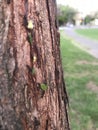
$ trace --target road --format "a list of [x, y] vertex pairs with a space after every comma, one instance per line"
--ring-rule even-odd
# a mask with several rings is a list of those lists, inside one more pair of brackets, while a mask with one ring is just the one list
[[86, 51], [93, 56], [93, 57], [98, 58], [98, 41], [87, 38], [78, 34], [74, 31], [74, 28], [64, 28], [64, 32], [67, 33], [65, 34], [75, 40], [76, 42], [80, 44], [81, 47], [85, 48]]

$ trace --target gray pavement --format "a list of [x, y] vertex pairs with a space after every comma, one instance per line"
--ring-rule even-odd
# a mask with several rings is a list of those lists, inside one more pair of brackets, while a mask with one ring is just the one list
[[74, 31], [74, 28], [64, 28], [64, 32], [65, 32], [67, 36], [72, 37], [70, 38], [75, 39], [73, 40], [80, 44], [80, 46], [84, 48], [87, 52], [93, 56], [93, 57], [98, 58], [98, 41], [97, 40], [93, 40], [85, 37], [78, 34]]

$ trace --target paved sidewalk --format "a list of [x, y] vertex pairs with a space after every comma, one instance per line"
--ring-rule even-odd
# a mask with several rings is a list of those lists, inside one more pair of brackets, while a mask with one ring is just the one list
[[80, 46], [86, 49], [88, 53], [89, 53], [96, 58], [98, 58], [98, 41], [87, 38], [78, 34], [74, 31], [74, 28], [64, 28], [64, 32], [70, 37], [76, 41], [76, 42], [80, 44]]

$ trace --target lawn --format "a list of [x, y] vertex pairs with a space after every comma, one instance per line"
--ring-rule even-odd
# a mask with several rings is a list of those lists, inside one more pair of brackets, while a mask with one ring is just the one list
[[95, 40], [98, 40], [98, 28], [96, 29], [76, 29], [76, 32], [82, 35]]
[[71, 130], [94, 130], [98, 129], [98, 60], [94, 58], [88, 54], [84, 51], [78, 48], [74, 45], [73, 44], [74, 42], [70, 39], [66, 38], [65, 34], [62, 31], [61, 34], [61, 53], [63, 66], [64, 72], [64, 77], [68, 93], [69, 97], [70, 104], [69, 111], [69, 115]]

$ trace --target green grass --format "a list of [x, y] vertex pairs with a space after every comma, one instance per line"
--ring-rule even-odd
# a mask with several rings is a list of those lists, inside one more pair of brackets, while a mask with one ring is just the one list
[[[67, 89], [69, 97], [70, 102], [69, 115], [70, 122], [71, 128], [73, 130], [96, 130], [94, 129], [98, 128], [98, 92], [95, 91], [95, 92], [88, 88], [87, 85], [88, 83], [92, 82], [97, 85], [98, 85], [98, 65], [97, 65], [93, 63], [98, 63], [98, 60], [94, 58], [88, 54], [84, 51], [78, 48], [74, 45], [71, 43], [75, 43], [70, 39], [66, 38], [65, 34], [62, 31], [61, 33], [61, 53], [63, 66], [64, 72], [64, 76]], [[93, 85], [92, 87], [94, 87]]]
[[98, 40], [98, 29], [76, 29], [76, 32], [82, 35], [95, 40]]

